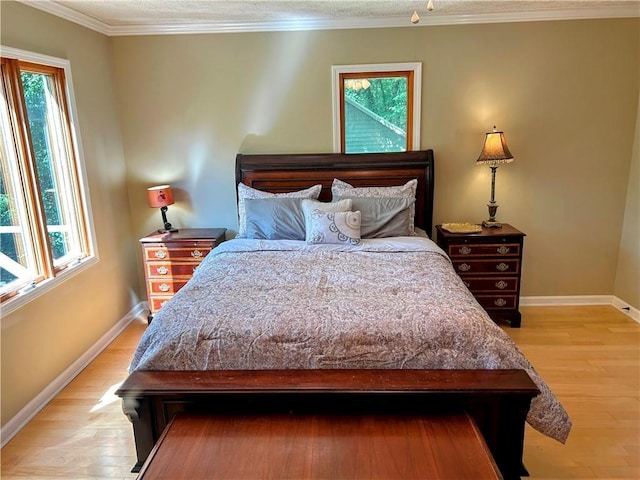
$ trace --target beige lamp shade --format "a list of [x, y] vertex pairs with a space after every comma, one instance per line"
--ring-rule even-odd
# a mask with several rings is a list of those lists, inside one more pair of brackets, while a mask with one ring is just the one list
[[174, 200], [172, 190], [169, 185], [162, 185], [158, 186], [151, 187], [147, 189], [149, 206], [154, 208], [163, 207], [174, 204]]
[[477, 164], [492, 166], [495, 166], [506, 163], [510, 163], [514, 161], [514, 159], [508, 148], [503, 131], [496, 131], [495, 126], [493, 132], [486, 133], [485, 142], [481, 154], [477, 160]]

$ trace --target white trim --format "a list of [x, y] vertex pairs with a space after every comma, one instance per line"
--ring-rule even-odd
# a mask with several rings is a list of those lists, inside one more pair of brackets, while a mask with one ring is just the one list
[[630, 317], [635, 321], [640, 323], [640, 310], [633, 307], [619, 298], [613, 295], [587, 295], [583, 296], [529, 296], [520, 298], [520, 306], [569, 306], [592, 305], [611, 305]]
[[637, 322], [640, 323], [640, 310], [636, 308], [631, 306], [619, 298], [614, 296], [613, 298], [612, 305], [617, 308]]
[[111, 27], [107, 24], [84, 14], [80, 13], [61, 4], [49, 1], [50, 0], [17, 0], [21, 3], [48, 13], [72, 22], [103, 34], [108, 35]]
[[83, 259], [78, 263], [69, 266], [65, 269], [58, 273], [53, 277], [34, 284], [32, 288], [28, 288], [6, 301], [0, 306], [0, 310], [2, 314], [0, 322], [2, 329], [10, 326], [10, 319], [5, 318], [8, 314], [45, 293], [93, 265], [98, 263], [98, 258], [94, 256]]
[[612, 303], [613, 296], [609, 295], [585, 295], [583, 296], [537, 296], [521, 297], [520, 302], [520, 306], [558, 306], [581, 305], [611, 305]]
[[[410, 12], [404, 17], [311, 19], [259, 22], [239, 22], [235, 21], [213, 22], [122, 25], [110, 25], [57, 3], [40, 0], [17, 0], [22, 3], [109, 36], [222, 33], [281, 31], [320, 30], [398, 27], [418, 28], [410, 24]], [[598, 8], [589, 8], [570, 10], [561, 10], [464, 15], [422, 15], [419, 26], [496, 23], [611, 18], [640, 17], [640, 9], [635, 5], [617, 5]]]
[[123, 332], [126, 327], [143, 313], [145, 308], [144, 302], [140, 302], [108, 331], [101, 338], [70, 366], [65, 370], [0, 429], [1, 447], [3, 447], [38, 413], [65, 387]]
[[416, 151], [420, 150], [421, 115], [422, 62], [402, 62], [400, 63], [366, 64], [352, 65], [336, 65], [332, 66], [332, 91], [333, 135], [333, 145], [334, 153], [340, 153], [341, 148], [340, 123], [341, 118], [339, 96], [340, 87], [339, 82], [341, 73], [382, 72], [407, 71], [412, 70], [414, 74], [413, 103], [413, 129], [412, 136], [413, 150]]

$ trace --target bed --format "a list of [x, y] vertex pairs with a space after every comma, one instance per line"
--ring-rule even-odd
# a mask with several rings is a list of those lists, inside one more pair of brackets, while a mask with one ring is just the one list
[[[141, 340], [131, 364], [131, 375], [119, 391], [125, 412], [133, 422], [139, 461], [143, 462], [164, 426], [175, 412], [223, 408], [218, 396], [220, 387], [199, 389], [197, 397], [191, 384], [212, 382], [204, 372], [239, 372], [234, 378], [247, 378], [247, 372], [346, 370], [364, 378], [367, 371], [387, 371], [386, 382], [400, 371], [428, 372], [422, 381], [422, 393], [428, 390], [429, 371], [448, 384], [447, 396], [438, 396], [437, 409], [452, 400], [451, 392], [479, 392], [477, 378], [492, 378], [496, 371], [525, 371], [539, 392], [525, 412], [528, 423], [543, 433], [564, 443], [572, 426], [569, 417], [552, 392], [508, 336], [488, 316], [459, 279], [445, 254], [431, 241], [434, 183], [434, 158], [431, 150], [417, 152], [345, 155], [337, 154], [237, 155], [236, 163], [241, 237], [225, 242], [205, 258], [188, 284], [157, 313]], [[480, 426], [506, 479], [515, 477], [513, 464], [521, 465], [524, 425], [509, 426], [506, 417], [498, 420], [500, 426]], [[489, 401], [486, 393], [465, 396], [464, 408], [473, 411], [478, 422], [507, 410], [503, 400]], [[280, 239], [279, 224], [292, 225], [304, 221], [303, 228], [323, 235]], [[319, 206], [317, 202], [337, 201], [349, 200], [349, 210]], [[261, 192], [295, 195], [312, 188], [311, 198], [273, 196]], [[282, 208], [294, 208], [303, 208], [303, 218], [286, 210], [287, 222], [281, 221]], [[270, 224], [264, 212], [277, 212], [279, 225]], [[264, 385], [251, 384], [245, 392], [265, 393]], [[466, 372], [473, 376], [473, 388], [463, 385]], [[355, 229], [352, 208], [360, 206]], [[392, 219], [380, 228], [377, 216]], [[358, 232], [368, 231], [367, 238], [358, 238], [352, 227]], [[260, 198], [284, 198], [288, 200], [253, 201]], [[342, 237], [331, 237], [335, 225]], [[234, 384], [234, 396], [244, 390]]]

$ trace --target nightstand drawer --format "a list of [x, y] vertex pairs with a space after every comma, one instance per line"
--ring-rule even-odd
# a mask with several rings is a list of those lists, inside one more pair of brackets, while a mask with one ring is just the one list
[[452, 258], [475, 256], [490, 256], [494, 257], [499, 256], [520, 256], [520, 244], [515, 243], [495, 244], [466, 244], [449, 244], [447, 253]]
[[515, 274], [519, 273], [520, 267], [520, 261], [518, 258], [512, 259], [503, 259], [477, 260], [466, 260], [452, 259], [455, 271], [461, 276], [468, 275], [475, 275], [479, 273], [484, 273]]
[[479, 277], [477, 278], [464, 276], [463, 281], [467, 288], [474, 293], [491, 292], [508, 292], [517, 293], [519, 290], [519, 281], [518, 277]]
[[168, 302], [173, 296], [157, 296], [153, 295], [155, 296], [150, 296], [148, 300], [149, 304], [149, 310], [151, 314], [155, 313], [161, 309], [167, 301]]
[[479, 294], [474, 296], [478, 302], [481, 306], [487, 310], [503, 309], [508, 310], [516, 309], [518, 304], [517, 299], [517, 295], [481, 295]]
[[166, 260], [187, 260], [198, 261], [203, 259], [213, 248], [209, 243], [208, 245], [183, 247], [179, 247], [147, 245], [144, 247], [145, 261]]
[[169, 279], [163, 280], [160, 279], [156, 280], [148, 280], [148, 290], [150, 294], [173, 294], [180, 290], [183, 286], [187, 283], [188, 279], [180, 280], [175, 280]]
[[147, 278], [161, 278], [184, 277], [191, 277], [200, 263], [199, 261], [192, 261], [190, 262], [175, 262], [171, 263], [167, 262], [148, 262], [146, 265], [146, 272]]

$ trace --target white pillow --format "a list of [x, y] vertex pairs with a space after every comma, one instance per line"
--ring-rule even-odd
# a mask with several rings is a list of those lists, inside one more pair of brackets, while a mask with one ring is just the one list
[[359, 211], [353, 212], [326, 212], [319, 209], [313, 209], [310, 213], [310, 227], [306, 232], [306, 242], [312, 244], [342, 244], [359, 245], [361, 242], [360, 232], [361, 214]]
[[352, 211], [352, 200], [348, 199], [332, 202], [321, 202], [316, 200], [304, 199], [302, 202], [302, 209], [305, 221], [305, 232], [308, 232], [311, 227], [311, 212], [315, 209], [317, 209], [327, 213]]
[[240, 182], [237, 187], [238, 193], [238, 213], [239, 221], [237, 238], [245, 238], [247, 229], [246, 226], [247, 220], [245, 199], [249, 198], [253, 199], [286, 197], [287, 198], [296, 198], [317, 199], [321, 193], [322, 185], [320, 184], [301, 190], [292, 192], [273, 194], [275, 193], [261, 191], [248, 186]]
[[[415, 199], [417, 186], [417, 179], [413, 179], [404, 184], [399, 186], [379, 187], [355, 187], [346, 182], [338, 179], [334, 179], [332, 185], [332, 200], [339, 200], [346, 197], [370, 197], [386, 198], [390, 197]], [[415, 201], [409, 208], [409, 235], [415, 235]]]

